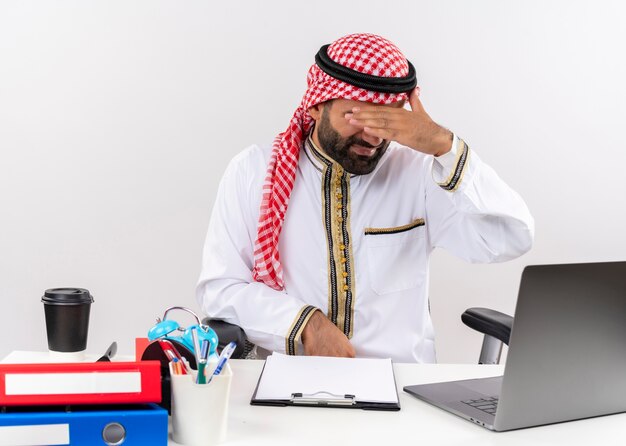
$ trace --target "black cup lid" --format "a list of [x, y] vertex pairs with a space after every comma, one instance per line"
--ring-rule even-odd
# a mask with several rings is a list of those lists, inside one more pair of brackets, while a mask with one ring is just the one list
[[45, 291], [42, 301], [45, 303], [65, 305], [74, 305], [87, 303], [91, 303], [95, 300], [87, 289], [79, 288], [53, 288]]

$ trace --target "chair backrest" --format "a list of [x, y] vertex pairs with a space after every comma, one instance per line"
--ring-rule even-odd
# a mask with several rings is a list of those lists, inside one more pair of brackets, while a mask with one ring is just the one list
[[254, 350], [255, 345], [250, 342], [249, 341], [243, 329], [237, 325], [233, 324], [217, 319], [212, 319], [207, 317], [202, 320], [202, 323], [211, 327], [217, 335], [218, 339], [218, 347], [220, 351], [228, 344], [232, 341], [237, 342], [237, 347], [231, 357], [234, 359], [250, 359]]

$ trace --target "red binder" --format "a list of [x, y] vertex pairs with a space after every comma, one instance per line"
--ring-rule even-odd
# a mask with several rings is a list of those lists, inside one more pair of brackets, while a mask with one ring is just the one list
[[54, 363], [46, 364], [0, 364], [0, 406], [45, 405], [93, 404], [141, 403], [157, 403], [161, 401], [160, 361], [139, 361], [133, 362]]

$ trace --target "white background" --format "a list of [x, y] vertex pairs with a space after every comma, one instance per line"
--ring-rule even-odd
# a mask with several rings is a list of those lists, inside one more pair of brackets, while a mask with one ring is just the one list
[[198, 308], [194, 295], [204, 237], [218, 181], [229, 159], [249, 144], [267, 142], [285, 128], [304, 91], [306, 72], [320, 46], [351, 32], [374, 32], [393, 40], [416, 66], [424, 105], [434, 119], [459, 134], [525, 198], [537, 222], [534, 250], [516, 261], [497, 265], [470, 265], [438, 251], [432, 259], [431, 300], [440, 362], [475, 362], [482, 339], [460, 323], [460, 313], [469, 306], [485, 306], [513, 313], [521, 271], [526, 264], [619, 260], [626, 259], [624, 196], [626, 74], [624, 8], [618, 1], [372, 1], [346, 2], [319, 0], [314, 2], [240, 1], [0, 1], [0, 307], [2, 311], [1, 357], [13, 349], [46, 349], [42, 297], [45, 288], [64, 286], [86, 287], [94, 294], [88, 350], [102, 353], [112, 340], [118, 340], [121, 353], [132, 353], [134, 336], [144, 336], [158, 314], [171, 304]]

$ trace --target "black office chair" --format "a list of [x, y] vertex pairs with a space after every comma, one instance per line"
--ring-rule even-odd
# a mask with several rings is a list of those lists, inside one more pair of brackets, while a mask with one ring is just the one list
[[[483, 364], [499, 364], [503, 344], [508, 345], [513, 321], [513, 317], [497, 311], [485, 308], [469, 308], [461, 316], [462, 321], [469, 327], [484, 334], [483, 342], [478, 363]], [[218, 346], [220, 350], [233, 340], [237, 343], [237, 348], [231, 357], [235, 359], [244, 359], [254, 356], [254, 345], [248, 339], [243, 329], [236, 325], [217, 319], [207, 318], [203, 319], [202, 323], [208, 325], [217, 333], [219, 341]]]
[[243, 329], [237, 325], [226, 322], [222, 320], [206, 317], [202, 320], [202, 324], [210, 326], [216, 333], [218, 337], [218, 347], [219, 351], [232, 341], [236, 342], [237, 346], [231, 357], [234, 359], [244, 359], [249, 357], [254, 350], [255, 345], [249, 341]]
[[484, 308], [474, 307], [466, 310], [461, 316], [462, 321], [469, 327], [479, 332], [484, 334], [483, 341], [478, 363], [481, 364], [498, 364], [500, 360], [503, 344], [508, 346], [514, 318], [508, 315], [495, 310]]

